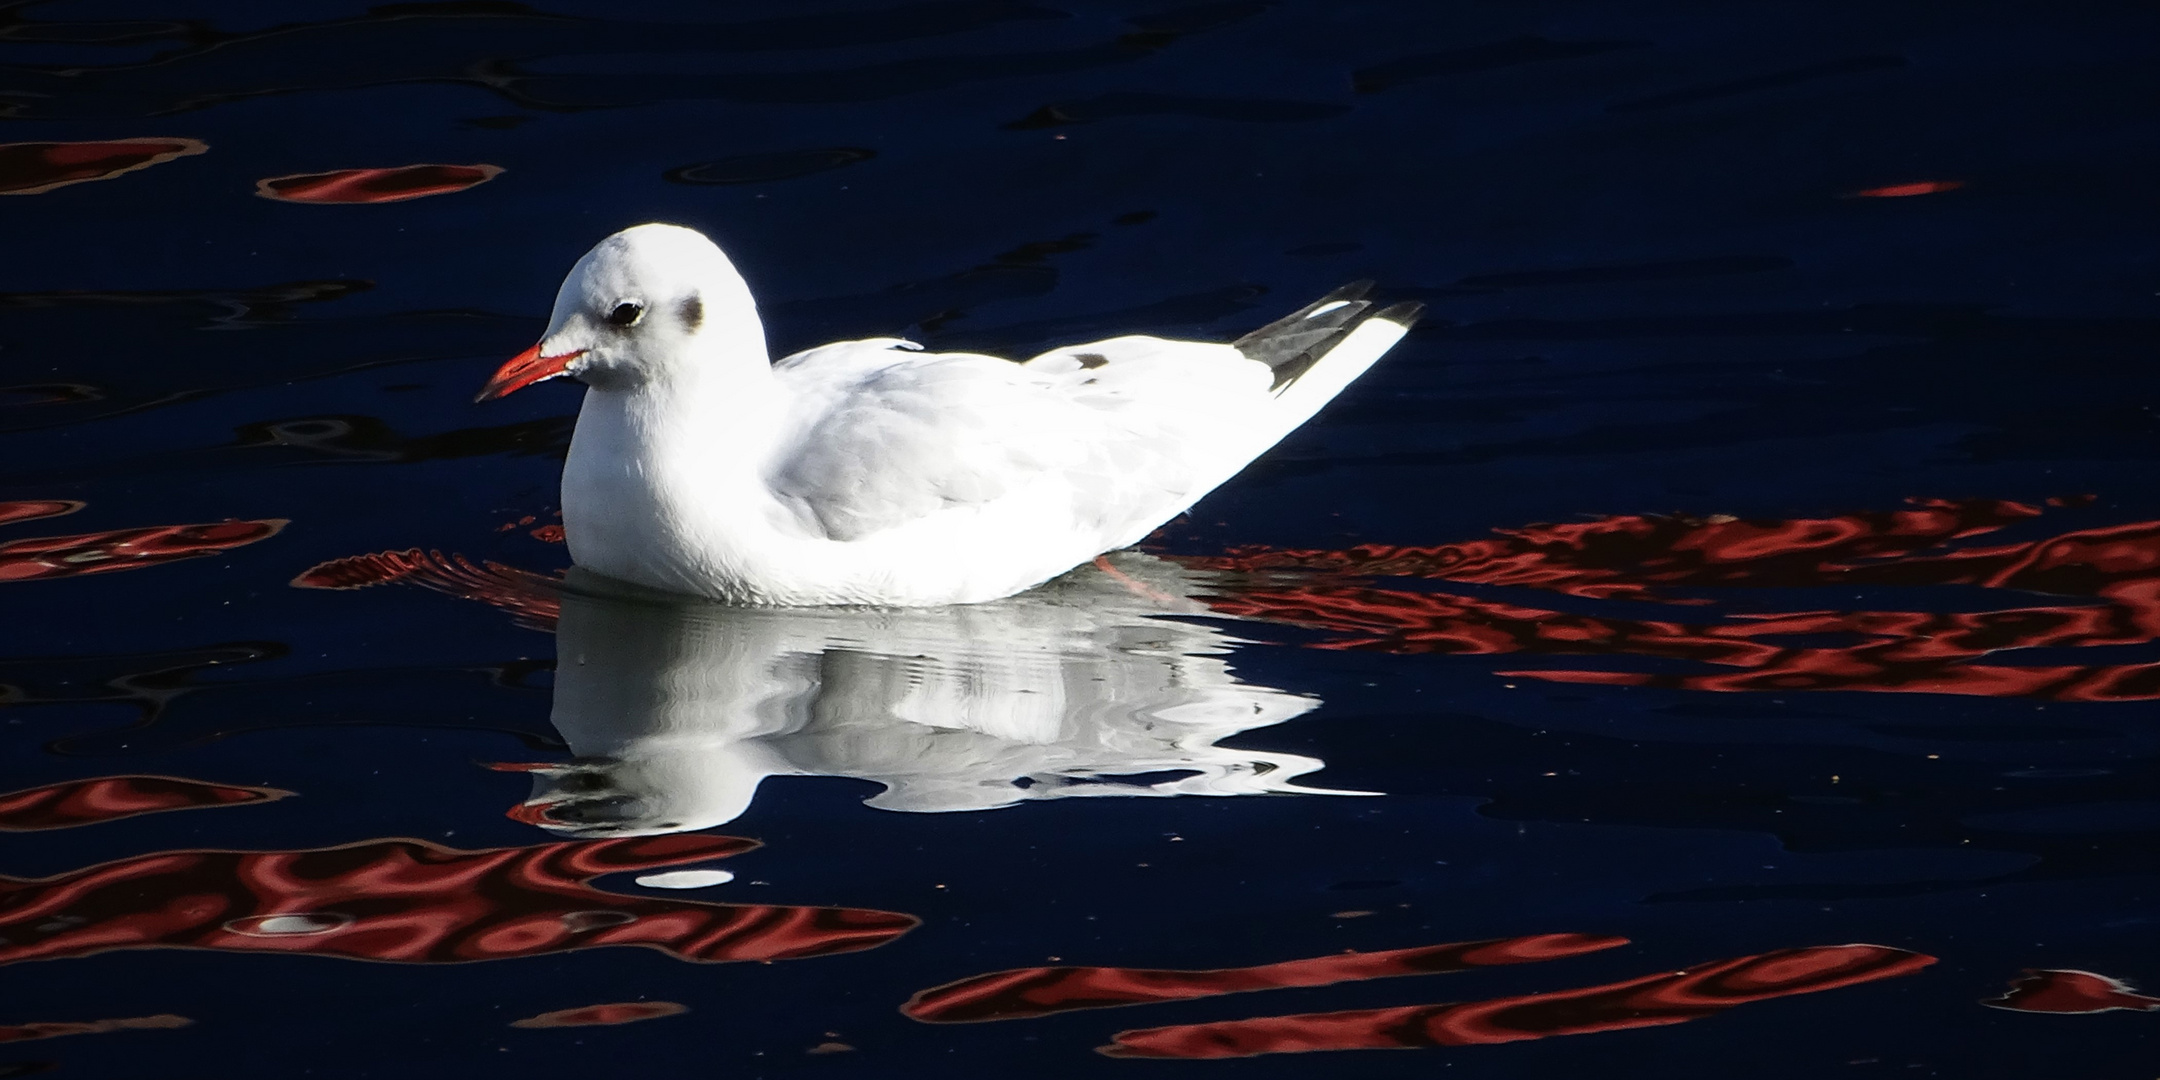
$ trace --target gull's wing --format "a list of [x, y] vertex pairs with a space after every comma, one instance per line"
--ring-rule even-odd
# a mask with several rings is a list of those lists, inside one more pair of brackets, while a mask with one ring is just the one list
[[928, 354], [897, 338], [843, 342], [785, 358], [774, 367], [800, 402], [793, 440], [776, 458], [770, 486], [813, 532], [835, 540], [855, 540], [948, 511], [1028, 508], [1037, 535], [1091, 535], [1100, 551], [1132, 544], [1227, 479], [1305, 420], [1399, 338], [1417, 313], [1409, 306], [1370, 313], [1361, 283], [1346, 287], [1229, 345], [1133, 336], [1059, 348], [1020, 363], [978, 354]]
[[1212, 455], [1205, 438], [1213, 422], [1240, 410], [1224, 407], [1226, 397], [1250, 405], [1265, 401], [1269, 371], [1227, 347], [1132, 337], [1057, 350], [1024, 364], [977, 354], [933, 354], [904, 351], [889, 340], [843, 343], [785, 359], [775, 369], [793, 384], [805, 409], [770, 481], [774, 491], [823, 536], [851, 541], [943, 511], [984, 507], [1023, 493], [1071, 515], [1063, 526], [1121, 535], [1135, 518], [1152, 517], [1147, 529], [1191, 502]]

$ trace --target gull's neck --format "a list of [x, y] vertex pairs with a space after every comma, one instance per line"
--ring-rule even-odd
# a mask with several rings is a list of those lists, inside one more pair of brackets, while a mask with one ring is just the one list
[[748, 334], [712, 335], [695, 352], [660, 366], [635, 387], [588, 389], [564, 471], [563, 510], [572, 557], [581, 565], [610, 576], [673, 591], [707, 593], [712, 580], [740, 580], [785, 529], [790, 517], [767, 485], [768, 466], [787, 419], [786, 390], [773, 373], [754, 321]]

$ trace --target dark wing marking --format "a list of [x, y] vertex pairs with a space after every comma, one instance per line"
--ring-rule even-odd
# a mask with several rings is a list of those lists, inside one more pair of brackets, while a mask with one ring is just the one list
[[1371, 317], [1401, 325], [1406, 331], [1414, 327], [1421, 318], [1426, 306], [1421, 302], [1402, 302], [1390, 306], [1376, 313]]
[[1344, 336], [1357, 318], [1371, 306], [1363, 297], [1374, 286], [1370, 280], [1348, 283], [1292, 314], [1260, 328], [1232, 342], [1241, 353], [1268, 366], [1274, 375], [1270, 389], [1278, 391], [1295, 381]]
[[1374, 285], [1371, 281], [1357, 281], [1341, 287], [1292, 314], [1246, 334], [1231, 344], [1247, 357], [1267, 365], [1274, 375], [1270, 390], [1281, 391], [1314, 366], [1324, 355], [1367, 318], [1380, 318], [1409, 327], [1423, 311], [1423, 304], [1405, 302], [1368, 315], [1373, 304], [1364, 298]]

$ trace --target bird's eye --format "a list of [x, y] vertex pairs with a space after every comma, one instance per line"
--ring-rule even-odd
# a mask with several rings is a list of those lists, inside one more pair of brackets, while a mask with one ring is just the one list
[[636, 301], [622, 301], [611, 310], [606, 319], [612, 325], [619, 328], [626, 328], [638, 323], [644, 312], [644, 306]]

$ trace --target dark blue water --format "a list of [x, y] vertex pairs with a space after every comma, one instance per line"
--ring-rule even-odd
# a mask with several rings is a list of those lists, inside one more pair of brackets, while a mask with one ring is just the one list
[[[754, 715], [731, 695], [788, 663], [804, 715], [651, 760], [692, 774], [638, 788], [649, 802], [737, 769], [714, 833], [760, 840], [724, 886], [673, 892], [602, 876], [599, 890], [679, 904], [832, 905], [915, 915], [919, 928], [866, 950], [768, 963], [694, 963], [660, 950], [487, 939], [456, 955], [359, 941], [370, 897], [422, 897], [418, 922], [518, 910], [518, 889], [483, 876], [420, 885], [355, 867], [129, 879], [98, 895], [25, 884], [1, 898], [0, 1076], [607, 1076], [694, 1070], [737, 1076], [1214, 1073], [1243, 1076], [2150, 1077], [2155, 1017], [1985, 1009], [2025, 969], [2077, 969], [2155, 988], [2160, 652], [2160, 268], [2155, 259], [2160, 24], [2141, 5], [1050, 3], [176, 5], [168, 0], [0, 7], [0, 142], [195, 139], [207, 150], [30, 194], [42, 158], [1, 147], [0, 376], [0, 502], [72, 501], [0, 526], [0, 698], [7, 791], [138, 774], [280, 789], [293, 797], [6, 833], [0, 875], [36, 880], [107, 865], [241, 866], [218, 851], [299, 852], [412, 838], [464, 852], [564, 844], [565, 832], [504, 816], [538, 791], [527, 775], [482, 766], [625, 756], [663, 712], [637, 695], [663, 653], [711, 677], [692, 719]], [[336, 591], [287, 584], [324, 561], [416, 547], [552, 576], [568, 557], [544, 538], [580, 389], [557, 383], [476, 407], [476, 387], [539, 332], [560, 275], [597, 238], [651, 219], [695, 225], [721, 242], [757, 290], [775, 352], [880, 333], [1016, 355], [1130, 331], [1227, 340], [1349, 279], [1429, 305], [1426, 323], [1319, 419], [1159, 535], [1141, 569], [1195, 598], [1177, 617], [1125, 610], [1115, 583], [1088, 577], [1073, 602], [951, 622], [781, 625], [694, 614], [756, 654], [731, 676], [657, 609], [596, 640], [629, 642], [598, 737], [563, 721], [553, 609], [511, 617], [517, 576]], [[1484, 1045], [1152, 1065], [1092, 1053], [1125, 1028], [1546, 993], [1781, 950], [1854, 942], [1935, 957], [1915, 974], [1743, 1004], [1674, 1025]], [[978, 973], [1048, 963], [1196, 969], [1562, 931], [1626, 936], [1629, 946], [1543, 963], [971, 1026], [926, 1026], [896, 1011], [915, 991]], [[1550, 581], [1400, 564], [1353, 576], [1215, 579], [1224, 551], [1480, 544], [1501, 528], [1592, 522], [1663, 533], [1603, 561], [1540, 553]], [[1295, 786], [1385, 794], [1165, 794], [1213, 775], [1132, 733], [1175, 683], [1288, 714], [1209, 727], [1196, 746], [1226, 771], [1310, 758]], [[1054, 706], [1018, 717], [954, 716], [954, 701], [1013, 703], [1034, 676], [993, 647], [1042, 633], [1083, 670], [1148, 686], [1079, 753]], [[257, 197], [268, 178], [422, 164], [497, 165], [499, 176], [412, 200], [328, 205]], [[266, 913], [359, 916], [352, 927], [284, 937], [219, 929], [219, 889], [254, 889]], [[552, 1010], [648, 1000], [689, 1011], [618, 1027], [509, 1028]], [[1898, 542], [1905, 499], [1963, 500], [1982, 525]], [[981, 676], [969, 697], [892, 687], [953, 670]], [[166, 1015], [192, 1024], [100, 1031], [17, 1028]], [[1944, 569], [1946, 552], [2003, 549], [1985, 573]], [[1709, 549], [1733, 573], [1658, 576]], [[1833, 532], [1888, 546], [1809, 556]]]

